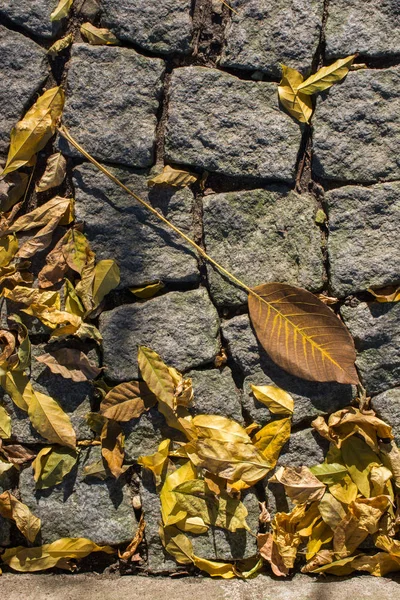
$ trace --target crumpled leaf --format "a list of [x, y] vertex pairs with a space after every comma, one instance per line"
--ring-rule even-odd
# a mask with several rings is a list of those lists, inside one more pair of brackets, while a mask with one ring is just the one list
[[125, 550], [121, 553], [119, 552], [119, 558], [125, 561], [129, 561], [134, 556], [137, 549], [139, 545], [144, 539], [145, 526], [144, 515], [142, 514], [139, 522], [137, 530], [134, 537], [130, 543]]
[[80, 30], [81, 34], [87, 39], [90, 44], [95, 45], [120, 45], [120, 41], [109, 29], [105, 28], [98, 28], [94, 26], [91, 23], [87, 22], [81, 25]]
[[194, 565], [199, 569], [207, 573], [212, 577], [220, 577], [223, 579], [229, 579], [233, 578], [237, 575], [235, 572], [234, 565], [228, 563], [224, 563], [216, 561], [212, 561], [193, 555], [192, 557]]
[[392, 471], [384, 466], [372, 466], [370, 473], [370, 482], [372, 486], [372, 496], [387, 495], [388, 491], [388, 483], [393, 476]]
[[9, 491], [6, 491], [0, 495], [0, 514], [2, 517], [14, 520], [17, 527], [29, 542], [33, 543], [41, 527], [41, 519], [32, 514], [32, 513], [28, 507], [12, 495]]
[[306, 509], [306, 504], [299, 504], [289, 513], [277, 512], [271, 524], [273, 531], [273, 538], [286, 569], [292, 568], [297, 555], [298, 548], [302, 539], [297, 529], [299, 523], [305, 515]]
[[260, 555], [269, 563], [274, 574], [279, 577], [286, 577], [290, 570], [286, 566], [279, 552], [278, 547], [274, 540], [274, 537], [272, 533], [257, 534], [257, 544]]
[[161, 525], [159, 532], [161, 540], [166, 551], [173, 556], [178, 563], [185, 564], [189, 564], [193, 562], [193, 547], [189, 538], [173, 526], [163, 527]]
[[149, 179], [148, 180], [147, 185], [150, 187], [157, 185], [163, 185], [175, 187], [185, 187], [190, 185], [194, 183], [198, 180], [198, 176], [194, 174], [187, 171], [173, 168], [168, 165], [165, 165], [161, 173]]
[[73, 42], [74, 37], [72, 33], [71, 33], [60, 39], [55, 41], [48, 50], [47, 54], [53, 58], [63, 50], [70, 46]]
[[25, 572], [32, 572], [49, 569], [56, 566], [59, 568], [69, 568], [65, 560], [73, 558], [78, 559], [83, 558], [94, 552], [104, 552], [108, 554], [114, 554], [116, 551], [109, 546], [99, 546], [90, 540], [85, 538], [62, 538], [51, 543], [39, 547], [25, 548], [21, 546], [14, 548], [8, 548], [1, 556], [2, 561], [16, 571]]
[[157, 282], [138, 287], [133, 287], [129, 288], [129, 291], [139, 298], [143, 299], [147, 299], [152, 297], [165, 287], [161, 281]]
[[157, 400], [154, 394], [152, 393], [144, 382], [136, 381], [132, 381], [119, 384], [110, 390], [102, 401], [100, 407], [101, 413], [107, 418], [122, 422], [126, 422], [134, 418], [138, 418], [156, 404]]
[[257, 400], [267, 406], [271, 413], [276, 414], [289, 415], [293, 414], [294, 408], [294, 402], [292, 397], [284, 390], [272, 385], [258, 386], [251, 384], [252, 391]]
[[32, 211], [18, 218], [9, 228], [7, 233], [20, 232], [29, 230], [47, 225], [55, 219], [58, 219], [59, 223], [67, 225], [72, 221], [73, 215], [73, 199], [56, 196], [44, 204], [38, 207]]
[[400, 571], [400, 559], [383, 551], [372, 556], [364, 555], [351, 556], [331, 563], [312, 570], [313, 573], [327, 573], [339, 576], [349, 575], [356, 570], [366, 571], [375, 576], [384, 576], [391, 572]]
[[167, 466], [171, 440], [166, 439], [159, 444], [157, 452], [151, 455], [143, 456], [138, 457], [137, 463], [143, 467], [152, 471], [154, 476], [157, 487], [161, 482], [161, 477], [163, 473]]
[[396, 302], [400, 301], [400, 286], [387, 286], [378, 290], [374, 290], [369, 288], [368, 290], [375, 298], [377, 302], [385, 303], [389, 303]]
[[391, 470], [396, 488], [400, 489], [400, 451], [395, 442], [393, 440], [387, 443], [380, 442], [379, 446], [380, 450], [380, 454], [385, 465]]
[[54, 232], [58, 225], [60, 219], [57, 217], [55, 217], [46, 225], [37, 232], [34, 237], [30, 239], [23, 243], [17, 254], [17, 258], [27, 259], [32, 257], [38, 252], [40, 252], [47, 248], [51, 243]]
[[340, 447], [343, 441], [356, 433], [362, 436], [370, 447], [378, 453], [379, 449], [377, 437], [382, 439], [389, 440], [393, 439], [392, 428], [382, 420], [377, 417], [371, 410], [369, 414], [361, 412], [361, 410], [355, 407], [347, 407], [331, 414], [328, 420], [328, 425], [331, 437], [337, 440], [336, 443]]
[[290, 437], [291, 427], [291, 418], [285, 418], [270, 422], [254, 435], [252, 440], [256, 448], [260, 450], [267, 461], [271, 465], [271, 469], [274, 468], [277, 462], [281, 451], [283, 447], [288, 441]]
[[64, 156], [60, 153], [55, 153], [48, 157], [45, 170], [40, 180], [35, 187], [36, 192], [42, 192], [58, 186], [64, 181], [66, 174], [66, 170], [67, 162]]
[[9, 439], [11, 436], [11, 427], [12, 425], [10, 416], [4, 407], [0, 405], [0, 438], [3, 439]]
[[49, 446], [41, 449], [32, 464], [33, 471], [37, 489], [47, 489], [61, 483], [66, 475], [74, 468], [78, 458], [78, 454], [76, 450], [70, 448], [59, 446]]
[[125, 436], [121, 428], [118, 423], [114, 421], [106, 420], [100, 435], [102, 455], [107, 464], [110, 471], [115, 478], [118, 478], [124, 471], [122, 466], [124, 459], [124, 446]]
[[42, 94], [31, 108], [12, 130], [11, 135], [10, 147], [5, 167], [0, 177], [4, 177], [7, 174], [27, 164], [36, 153], [43, 148], [55, 132], [56, 124], [62, 113], [64, 102], [64, 92], [62, 87], [55, 87], [48, 90]]
[[357, 55], [352, 55], [345, 58], [337, 60], [329, 66], [320, 68], [317, 72], [298, 85], [297, 91], [309, 95], [323, 91], [340, 81], [347, 75], [349, 69]]
[[102, 459], [95, 461], [84, 466], [83, 470], [85, 479], [87, 477], [94, 477], [103, 480], [107, 479], [109, 476], [109, 472], [105, 469], [104, 463]]
[[97, 367], [90, 362], [86, 354], [78, 350], [70, 348], [63, 348], [50, 353], [46, 353], [36, 358], [36, 360], [46, 365], [52, 373], [58, 374], [65, 378], [70, 379], [76, 382], [80, 382], [95, 379], [103, 370]]
[[0, 439], [0, 453], [6, 460], [15, 465], [21, 465], [34, 459], [37, 453], [28, 448], [23, 446], [19, 444], [11, 444], [3, 445]]
[[309, 123], [313, 112], [313, 108], [312, 101], [309, 95], [298, 92], [298, 86], [303, 83], [304, 79], [301, 73], [294, 69], [286, 66], [282, 64], [282, 78], [278, 88], [279, 100], [287, 111], [298, 121], [304, 123]]
[[272, 478], [268, 481], [272, 483], [280, 483], [284, 485], [286, 495], [288, 495], [295, 504], [317, 501], [321, 499], [327, 487], [317, 479], [312, 473], [309, 468], [305, 466], [299, 467], [279, 467]]
[[51, 12], [50, 19], [52, 21], [57, 21], [67, 17], [69, 13], [73, 3], [73, 0], [59, 0], [59, 1], [56, 7], [52, 13]]
[[28, 402], [28, 414], [34, 428], [46, 439], [51, 443], [58, 444], [74, 449], [76, 446], [76, 435], [71, 423], [69, 416], [65, 413], [57, 402], [51, 397], [36, 390], [30, 396]]

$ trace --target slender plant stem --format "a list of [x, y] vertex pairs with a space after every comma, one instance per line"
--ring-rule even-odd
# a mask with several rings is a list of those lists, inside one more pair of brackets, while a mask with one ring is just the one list
[[63, 125], [58, 128], [59, 133], [86, 158], [111, 180], [131, 196], [138, 202], [181, 237], [188, 243], [206, 260], [248, 293], [260, 299], [260, 296], [244, 283], [227, 270], [211, 257], [193, 240], [155, 209], [147, 202], [138, 196], [138, 195], [125, 185], [105, 167], [94, 158], [75, 140]]

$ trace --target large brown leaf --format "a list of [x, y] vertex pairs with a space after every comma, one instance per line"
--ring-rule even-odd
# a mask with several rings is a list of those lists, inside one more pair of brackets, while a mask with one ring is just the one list
[[254, 294], [249, 294], [249, 309], [252, 322], [259, 340], [274, 362], [290, 373], [304, 379], [315, 381], [334, 381], [350, 384], [357, 384], [359, 380], [354, 364], [356, 356], [353, 341], [346, 328], [331, 310], [310, 292], [290, 285], [278, 283], [268, 283], [253, 288]]

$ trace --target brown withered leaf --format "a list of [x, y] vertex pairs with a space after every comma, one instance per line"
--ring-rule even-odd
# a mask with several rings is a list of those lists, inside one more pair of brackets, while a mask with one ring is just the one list
[[277, 283], [270, 283], [255, 287], [248, 298], [250, 317], [260, 342], [273, 361], [288, 372], [304, 379], [316, 381], [336, 381], [340, 383], [358, 384], [359, 379], [354, 365], [356, 356], [353, 340], [345, 327], [331, 309], [306, 290], [285, 284]]
[[11, 331], [6, 330], [2, 329], [0, 332], [0, 364], [6, 362], [11, 356], [14, 352], [16, 344], [16, 340], [14, 336]]
[[290, 570], [286, 567], [275, 542], [272, 533], [257, 534], [257, 543], [259, 554], [270, 564], [273, 574], [279, 577], [281, 576], [286, 577]]
[[124, 444], [125, 436], [121, 428], [118, 423], [114, 421], [106, 420], [100, 435], [102, 455], [107, 464], [110, 471], [115, 478], [118, 478], [124, 471], [123, 467], [122, 467], [124, 459]]
[[34, 516], [28, 507], [20, 501], [8, 491], [6, 491], [0, 495], [0, 514], [2, 517], [14, 520], [17, 527], [29, 542], [33, 543], [41, 527], [41, 521], [39, 517]]
[[120, 45], [120, 41], [109, 29], [105, 28], [98, 28], [94, 26], [91, 23], [87, 22], [81, 25], [80, 30], [81, 34], [87, 39], [90, 44], [95, 45]]
[[144, 382], [136, 381], [132, 381], [119, 384], [107, 393], [100, 406], [101, 413], [107, 418], [121, 422], [125, 422], [135, 418], [139, 418], [144, 413], [157, 403], [157, 399]]
[[70, 348], [64, 348], [50, 353], [46, 353], [36, 358], [36, 360], [46, 365], [52, 373], [58, 374], [65, 378], [70, 379], [76, 382], [80, 382], [94, 379], [103, 371], [91, 363], [86, 355], [81, 351]]
[[286, 494], [290, 497], [293, 502], [297, 504], [308, 502], [320, 501], [327, 487], [317, 479], [312, 473], [309, 468], [305, 466], [300, 467], [279, 467], [272, 478], [268, 481], [272, 483], [280, 483], [284, 485]]
[[68, 269], [68, 265], [65, 259], [63, 249], [66, 240], [69, 235], [68, 231], [57, 243], [53, 249], [46, 255], [46, 264], [41, 270], [38, 275], [39, 287], [43, 289], [51, 287], [63, 279]]
[[18, 251], [16, 257], [23, 259], [27, 259], [32, 257], [38, 252], [40, 252], [47, 248], [51, 243], [55, 229], [56, 229], [61, 218], [55, 217], [36, 233], [34, 237], [24, 242]]
[[321, 300], [324, 304], [330, 305], [334, 305], [338, 303], [339, 301], [339, 299], [335, 297], [331, 297], [326, 295], [327, 294], [319, 293], [321, 294], [316, 294], [316, 295], [320, 301]]
[[190, 185], [196, 182], [199, 176], [184, 170], [175, 169], [167, 165], [163, 168], [163, 172], [155, 176], [148, 180], [147, 185], [150, 187], [157, 185], [162, 185], [176, 187], [185, 187]]
[[64, 156], [60, 153], [55, 153], [48, 157], [45, 170], [41, 178], [35, 187], [36, 192], [43, 192], [59, 185], [65, 180], [67, 162]]
[[389, 303], [396, 302], [400, 301], [400, 286], [387, 286], [378, 290], [374, 290], [369, 288], [368, 290], [375, 298], [378, 302], [385, 303]]
[[29, 213], [20, 217], [15, 221], [12, 224], [5, 233], [15, 233], [29, 230], [47, 225], [55, 219], [59, 220], [60, 224], [69, 224], [72, 220], [73, 200], [69, 198], [64, 198], [56, 196], [44, 204], [38, 207]]
[[330, 550], [325, 549], [317, 552], [307, 563], [301, 570], [302, 573], [307, 573], [312, 572], [318, 568], [325, 565], [332, 563], [334, 558], [334, 553]]
[[2, 213], [6, 213], [22, 198], [26, 191], [30, 177], [27, 174], [14, 171], [0, 181], [0, 210]]
[[134, 537], [130, 543], [127, 547], [123, 552], [118, 551], [119, 559], [126, 561], [132, 560], [140, 543], [142, 542], [144, 538], [145, 526], [144, 515], [142, 514], [139, 522], [137, 530]]

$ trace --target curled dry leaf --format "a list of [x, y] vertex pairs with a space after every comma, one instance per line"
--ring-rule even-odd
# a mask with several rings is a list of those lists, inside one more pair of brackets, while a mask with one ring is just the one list
[[8, 490], [0, 495], [0, 516], [13, 520], [20, 531], [29, 542], [33, 543], [41, 527], [41, 521], [39, 517], [34, 516], [28, 507], [17, 499]]
[[30, 461], [35, 458], [37, 452], [34, 452], [28, 448], [23, 446], [19, 444], [11, 444], [3, 445], [0, 439], [0, 454], [8, 461], [13, 464], [20, 465]]
[[51, 12], [50, 19], [52, 21], [57, 21], [67, 17], [69, 13], [73, 3], [73, 0], [59, 0], [59, 1], [56, 7], [52, 13]]
[[312, 473], [308, 467], [303, 466], [301, 467], [280, 467], [269, 481], [273, 483], [280, 483], [284, 485], [286, 494], [290, 497], [293, 502], [297, 504], [308, 502], [320, 501], [325, 492], [326, 486], [317, 479]]
[[190, 185], [194, 183], [198, 180], [198, 176], [194, 174], [184, 170], [175, 169], [166, 164], [161, 173], [149, 179], [147, 183], [149, 187], [157, 185], [163, 185], [175, 187], [185, 187]]
[[292, 116], [298, 121], [304, 123], [309, 123], [313, 112], [313, 106], [311, 96], [298, 92], [298, 88], [304, 79], [301, 73], [294, 69], [281, 64], [282, 70], [282, 78], [278, 88], [278, 93], [280, 102], [289, 113]]
[[293, 414], [294, 408], [294, 401], [290, 394], [283, 390], [275, 386], [271, 385], [258, 386], [251, 384], [252, 391], [257, 400], [267, 406], [271, 413], [276, 414], [290, 415]]
[[103, 370], [92, 364], [84, 353], [78, 350], [69, 348], [64, 348], [53, 352], [44, 354], [35, 359], [44, 364], [54, 373], [76, 382], [80, 382], [95, 379]]
[[375, 298], [378, 302], [385, 303], [389, 303], [396, 302], [400, 301], [400, 286], [387, 286], [378, 290], [368, 289], [368, 290]]
[[343, 59], [339, 59], [330, 65], [329, 66], [320, 68], [317, 72], [298, 85], [297, 91], [309, 95], [319, 92], [321, 92], [330, 87], [334, 84], [342, 80], [348, 73], [349, 69], [357, 55], [352, 55]]
[[318, 505], [318, 510], [321, 515], [323, 520], [330, 528], [330, 529], [335, 530], [338, 525], [345, 517], [346, 513], [342, 505], [335, 497], [328, 493], [325, 493], [323, 497], [320, 501]]
[[61, 218], [55, 217], [46, 225], [35, 234], [34, 237], [24, 243], [18, 251], [17, 256], [18, 258], [27, 259], [32, 257], [38, 252], [40, 252], [45, 249], [50, 245], [52, 240], [53, 234], [58, 225]]
[[149, 284], [144, 286], [136, 287], [129, 288], [129, 291], [137, 297], [141, 299], [147, 299], [152, 297], [165, 287], [163, 283], [161, 281]]
[[124, 446], [125, 436], [121, 428], [118, 423], [114, 421], [106, 420], [104, 424], [100, 435], [101, 445], [101, 450], [103, 458], [106, 462], [110, 471], [115, 478], [118, 478], [124, 471], [123, 467], [122, 467], [124, 459]]
[[333, 381], [356, 384], [360, 382], [354, 365], [356, 356], [353, 340], [345, 327], [332, 310], [307, 291], [293, 286], [277, 283], [270, 283], [253, 288], [254, 294], [249, 294], [248, 300], [251, 320], [259, 340], [273, 361], [290, 373], [308, 380], [319, 381]]
[[122, 553], [118, 551], [119, 558], [125, 561], [131, 560], [135, 553], [139, 545], [144, 539], [145, 526], [144, 515], [142, 514], [139, 522], [137, 530], [133, 539], [127, 547]]
[[144, 382], [134, 381], [123, 383], [118, 385], [108, 392], [101, 403], [100, 408], [102, 415], [106, 418], [121, 422], [126, 422], [134, 418], [138, 418], [145, 412], [155, 405], [157, 401], [156, 396], [152, 393]]
[[260, 555], [269, 563], [274, 574], [279, 577], [286, 577], [290, 570], [286, 567], [280, 554], [272, 533], [257, 534], [257, 544]]
[[87, 39], [90, 44], [95, 45], [120, 45], [120, 41], [109, 29], [105, 28], [98, 28], [94, 26], [91, 23], [87, 22], [81, 25], [80, 30], [81, 34]]
[[381, 464], [379, 458], [364, 441], [357, 437], [352, 436], [343, 442], [341, 449], [343, 460], [352, 480], [357, 486], [362, 495], [368, 498], [371, 494], [371, 488], [369, 476], [372, 466]]
[[73, 42], [74, 37], [72, 33], [71, 33], [53, 43], [49, 49], [48, 48], [47, 54], [53, 58], [59, 54], [62, 51], [70, 46]]
[[42, 192], [58, 186], [64, 181], [66, 174], [66, 170], [67, 162], [64, 156], [60, 153], [54, 153], [47, 160], [45, 171], [40, 180], [35, 187], [36, 192]]

